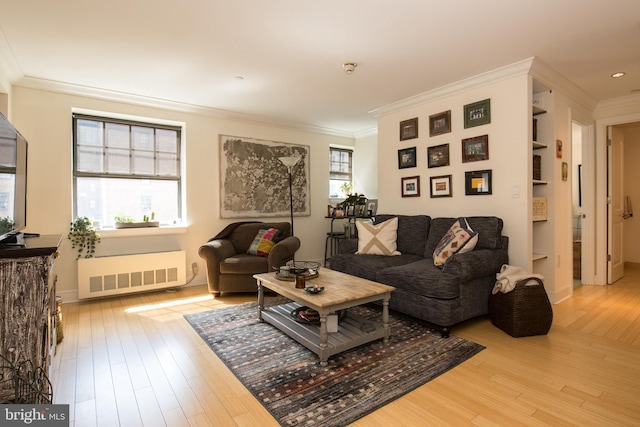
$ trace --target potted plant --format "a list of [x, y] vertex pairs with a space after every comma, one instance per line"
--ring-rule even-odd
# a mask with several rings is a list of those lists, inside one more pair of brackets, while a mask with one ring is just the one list
[[348, 181], [346, 181], [342, 183], [342, 184], [339, 188], [340, 190], [343, 194], [346, 197], [350, 195], [353, 189], [353, 183]]
[[10, 217], [7, 216], [0, 218], [0, 234], [3, 234], [13, 230], [15, 225], [13, 220]]
[[136, 221], [133, 217], [126, 215], [123, 213], [119, 213], [114, 217], [115, 223], [114, 227], [117, 229], [128, 228], [156, 227], [159, 227], [159, 222], [155, 220], [155, 212], [151, 212], [151, 216], [144, 215], [142, 221]]
[[67, 237], [71, 242], [72, 248], [77, 250], [77, 255], [76, 259], [85, 258], [92, 258], [95, 253], [96, 246], [100, 241], [100, 237], [93, 225], [93, 222], [86, 215], [81, 217], [77, 217], [70, 225], [70, 230]]

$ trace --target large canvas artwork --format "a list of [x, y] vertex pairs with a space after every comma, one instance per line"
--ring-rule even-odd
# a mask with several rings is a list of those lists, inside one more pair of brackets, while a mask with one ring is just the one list
[[290, 213], [289, 200], [289, 187], [288, 168], [280, 162], [279, 157], [296, 156], [302, 157], [292, 169], [293, 211], [295, 216], [310, 216], [309, 146], [231, 136], [221, 135], [220, 142], [221, 218], [289, 217]]

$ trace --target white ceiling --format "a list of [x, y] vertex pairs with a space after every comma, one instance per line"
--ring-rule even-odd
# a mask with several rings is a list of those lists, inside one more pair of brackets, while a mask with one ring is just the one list
[[[306, 0], [0, 0], [0, 69], [13, 85], [34, 86], [69, 84], [92, 90], [105, 90], [226, 111], [272, 122], [356, 135], [376, 127], [376, 121], [369, 111], [423, 92], [535, 56], [573, 82], [597, 101], [629, 95], [640, 86], [640, 0], [326, 0], [318, 2]], [[359, 65], [350, 77], [342, 71], [343, 62], [355, 62]], [[609, 76], [619, 70], [628, 74], [615, 80]]]

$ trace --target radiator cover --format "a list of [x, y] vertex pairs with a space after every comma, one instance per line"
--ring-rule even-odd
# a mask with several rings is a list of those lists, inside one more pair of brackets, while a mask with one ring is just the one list
[[78, 297], [82, 299], [109, 296], [181, 286], [186, 283], [186, 251], [170, 251], [164, 252], [91, 258], [78, 260]]

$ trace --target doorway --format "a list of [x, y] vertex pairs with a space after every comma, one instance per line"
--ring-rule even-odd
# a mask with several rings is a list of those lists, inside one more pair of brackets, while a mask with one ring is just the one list
[[640, 198], [640, 190], [637, 185], [640, 175], [637, 171], [638, 159], [640, 159], [640, 122], [631, 122], [608, 127], [608, 133], [610, 141], [608, 152], [612, 156], [608, 164], [609, 189], [608, 248], [609, 261], [607, 284], [613, 284], [624, 276], [626, 267], [630, 265], [636, 265], [640, 263], [640, 244], [637, 239], [640, 238], [640, 226], [637, 219], [633, 215], [633, 201], [639, 202]]
[[[623, 180], [626, 193], [622, 195], [623, 216], [625, 205], [632, 210], [634, 206], [633, 202], [640, 203], [640, 189], [636, 184], [640, 174], [634, 175], [638, 169], [637, 159], [640, 159], [640, 112], [626, 115], [596, 120], [596, 130], [595, 171], [595, 221], [594, 264], [595, 272], [593, 284], [605, 285], [610, 283], [609, 274], [611, 269], [610, 249], [612, 233], [612, 219], [609, 213], [609, 184], [612, 178], [611, 174], [615, 172], [609, 165], [607, 139], [608, 131], [614, 127], [624, 132], [624, 161], [626, 165]], [[623, 263], [640, 263], [640, 259], [637, 260], [633, 257], [640, 257], [640, 227], [638, 218], [631, 216], [623, 221], [623, 231], [621, 235], [624, 243], [621, 249], [625, 252], [621, 257]], [[637, 176], [636, 181], [632, 182], [630, 177]], [[583, 238], [584, 234], [584, 221], [583, 223]]]
[[583, 192], [584, 186], [582, 177], [583, 175], [583, 150], [588, 143], [588, 127], [573, 120], [572, 125], [572, 154], [571, 165], [572, 193], [572, 233], [573, 267], [573, 279], [574, 289], [582, 285], [582, 278], [583, 258], [582, 225], [584, 219], [586, 219], [586, 215], [583, 210]]

